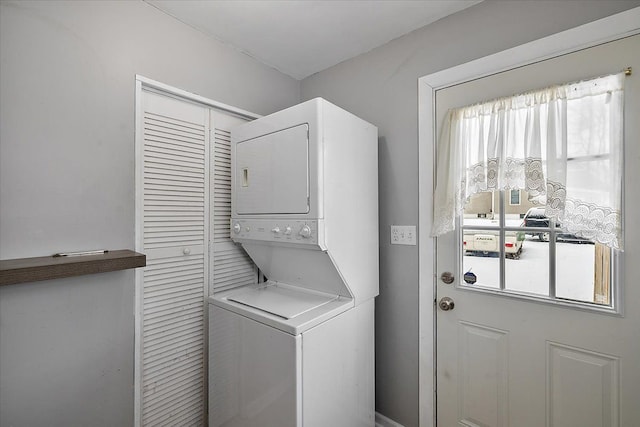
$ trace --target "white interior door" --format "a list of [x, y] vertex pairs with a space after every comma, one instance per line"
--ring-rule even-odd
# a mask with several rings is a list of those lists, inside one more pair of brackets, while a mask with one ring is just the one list
[[[589, 427], [636, 426], [640, 419], [640, 287], [636, 278], [640, 276], [640, 265], [637, 254], [640, 249], [640, 224], [636, 219], [640, 203], [640, 192], [636, 187], [640, 179], [640, 83], [637, 73], [626, 78], [625, 86], [625, 254], [610, 259], [598, 245], [572, 243], [558, 239], [550, 243], [543, 236], [527, 235], [519, 259], [495, 259], [487, 245], [478, 256], [462, 255], [462, 240], [481, 237], [483, 230], [473, 230], [473, 216], [497, 217], [503, 213], [506, 221], [517, 220], [527, 206], [517, 206], [524, 201], [516, 194], [482, 195], [472, 200], [461, 231], [437, 239], [437, 302], [449, 297], [455, 305], [449, 310], [437, 309], [437, 422], [438, 426]], [[640, 71], [640, 35], [620, 40], [441, 90], [436, 93], [436, 119], [440, 126], [447, 109], [561, 83], [618, 72], [630, 66]], [[619, 303], [621, 314], [606, 314], [601, 309], [610, 302]], [[609, 283], [602, 278], [608, 263], [617, 272]], [[446, 271], [453, 273], [454, 282], [446, 285], [439, 276]], [[462, 275], [470, 271], [475, 275], [476, 284], [465, 283]], [[550, 283], [555, 287], [556, 301], [546, 301]], [[477, 244], [488, 245], [480, 239]]]

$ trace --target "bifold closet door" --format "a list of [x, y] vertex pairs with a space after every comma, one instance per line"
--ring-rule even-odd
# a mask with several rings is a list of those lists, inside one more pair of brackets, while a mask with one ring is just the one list
[[211, 293], [258, 282], [258, 270], [244, 250], [230, 239], [231, 183], [230, 132], [233, 127], [250, 119], [165, 94], [144, 90], [141, 85], [137, 102], [136, 136], [136, 250], [147, 255], [147, 268], [137, 270], [136, 282], [135, 425], [174, 426], [204, 425], [207, 411], [207, 297]]
[[142, 273], [142, 280], [137, 280], [136, 349], [136, 424], [146, 426], [175, 426], [204, 425], [206, 408], [206, 376], [205, 301], [208, 287], [209, 193], [209, 151], [210, 119], [209, 108], [143, 90], [138, 120], [138, 163], [136, 194], [137, 200], [137, 246], [147, 257], [147, 266]]

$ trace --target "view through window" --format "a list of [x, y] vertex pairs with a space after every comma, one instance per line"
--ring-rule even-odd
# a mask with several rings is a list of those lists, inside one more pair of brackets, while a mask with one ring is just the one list
[[514, 204], [514, 191], [508, 190], [478, 193], [471, 197], [465, 207], [464, 215], [461, 219], [462, 285], [482, 289], [499, 290], [504, 292], [607, 306], [611, 306], [611, 248], [562, 231], [558, 222], [554, 224], [545, 215], [544, 206], [536, 206], [530, 202], [525, 191], [521, 191], [520, 204]]

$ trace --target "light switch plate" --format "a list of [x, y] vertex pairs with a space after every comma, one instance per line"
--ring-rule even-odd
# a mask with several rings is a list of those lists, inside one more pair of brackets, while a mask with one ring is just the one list
[[391, 244], [404, 245], [416, 245], [416, 226], [409, 226], [391, 225]]

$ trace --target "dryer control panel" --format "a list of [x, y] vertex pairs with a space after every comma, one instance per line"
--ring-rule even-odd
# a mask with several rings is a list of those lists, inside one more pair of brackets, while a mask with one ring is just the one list
[[264, 219], [243, 219], [231, 218], [231, 239], [238, 241], [248, 240], [280, 243], [301, 244], [305, 245], [324, 246], [321, 238], [323, 222], [315, 220]]

